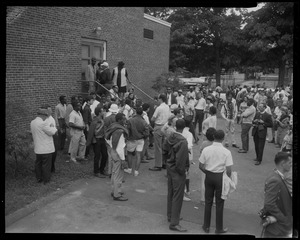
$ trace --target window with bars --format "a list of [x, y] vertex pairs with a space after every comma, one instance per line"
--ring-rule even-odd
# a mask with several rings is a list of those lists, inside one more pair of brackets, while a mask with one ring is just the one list
[[148, 29], [145, 29], [144, 27], [144, 38], [153, 39], [154, 39], [154, 32], [152, 30]]

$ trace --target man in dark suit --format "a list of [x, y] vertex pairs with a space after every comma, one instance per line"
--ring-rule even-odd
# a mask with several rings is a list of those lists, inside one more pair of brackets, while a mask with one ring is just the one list
[[260, 165], [263, 157], [263, 153], [266, 140], [267, 130], [267, 128], [271, 128], [273, 125], [271, 115], [269, 114], [265, 111], [266, 107], [266, 102], [265, 104], [264, 102], [259, 104], [258, 109], [259, 110], [256, 114], [254, 118], [253, 123], [252, 135], [254, 140], [255, 146], [256, 157], [255, 161], [256, 161], [255, 165]]
[[169, 107], [173, 104], [177, 104], [177, 102], [176, 97], [172, 91], [173, 90], [169, 87], [168, 86], [166, 94], [167, 98], [167, 104]]
[[[278, 152], [275, 157], [275, 163], [276, 167], [266, 180], [265, 185], [264, 208], [265, 211], [269, 217], [267, 217], [267, 221], [269, 224], [267, 225], [264, 233], [264, 237], [268, 238], [283, 237], [289, 237], [292, 233], [293, 220], [292, 213], [292, 197], [285, 183], [285, 175], [290, 171], [292, 164], [292, 159], [289, 153], [283, 152]], [[273, 221], [268, 221], [272, 216], [277, 220]]]

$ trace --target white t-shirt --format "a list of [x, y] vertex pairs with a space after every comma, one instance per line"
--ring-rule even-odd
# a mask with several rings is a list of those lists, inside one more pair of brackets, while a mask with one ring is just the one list
[[233, 164], [232, 156], [230, 151], [223, 146], [222, 143], [217, 142], [213, 142], [213, 144], [203, 149], [201, 156], [200, 154], [199, 162], [203, 164], [204, 164], [205, 169], [211, 172], [217, 173], [221, 173], [225, 171], [227, 166], [232, 166]]
[[[74, 110], [70, 113], [69, 119], [69, 123], [73, 123], [78, 126], [85, 126], [81, 113]], [[70, 130], [70, 134], [71, 134], [75, 132], [82, 131], [82, 130], [76, 128], [72, 128], [71, 126]]]
[[212, 127], [216, 129], [217, 122], [217, 118], [216, 115], [212, 115], [214, 116], [210, 116], [203, 121], [202, 126], [202, 131], [204, 135], [205, 135], [208, 128]]
[[205, 110], [206, 106], [206, 101], [203, 97], [199, 99], [195, 107], [195, 109], [200, 110]]
[[193, 145], [193, 136], [191, 132], [190, 132], [188, 127], [185, 127], [183, 130], [182, 134], [186, 139], [188, 143], [188, 148], [190, 152], [189, 153], [189, 160], [193, 160], [193, 153], [192, 149]]
[[168, 105], [163, 102], [156, 108], [154, 114], [153, 113], [153, 118], [155, 118], [155, 124], [162, 125], [164, 125], [168, 120], [170, 116], [170, 110]]

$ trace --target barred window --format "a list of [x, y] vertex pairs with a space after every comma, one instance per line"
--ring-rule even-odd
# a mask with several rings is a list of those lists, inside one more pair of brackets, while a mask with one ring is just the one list
[[153, 39], [154, 39], [154, 32], [153, 31], [148, 29], [144, 29], [144, 38]]

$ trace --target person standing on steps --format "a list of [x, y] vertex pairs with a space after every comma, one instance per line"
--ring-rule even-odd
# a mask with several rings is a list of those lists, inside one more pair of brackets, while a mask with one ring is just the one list
[[92, 57], [91, 62], [87, 67], [85, 73], [85, 79], [88, 81], [89, 85], [89, 92], [94, 92], [95, 90], [95, 84], [96, 83], [92, 82], [96, 80], [96, 73], [98, 69], [98, 66], [96, 64], [96, 58], [94, 57]]
[[127, 80], [130, 84], [130, 82], [128, 78], [128, 73], [126, 68], [124, 68], [125, 63], [123, 61], [119, 61], [118, 64], [118, 66], [113, 69], [112, 76], [111, 78], [113, 82], [113, 84], [118, 86], [119, 97], [122, 99], [124, 99], [124, 95], [127, 91]]
[[185, 184], [186, 178], [186, 172], [189, 166], [188, 144], [186, 138], [182, 134], [183, 130], [185, 127], [185, 123], [184, 119], [178, 119], [176, 122], [176, 132], [171, 133], [171, 135], [164, 141], [163, 148], [163, 153], [167, 161], [168, 192], [167, 203], [167, 213], [168, 221], [170, 222], [169, 229], [174, 231], [185, 232], [188, 230], [179, 225], [180, 217], [181, 210], [183, 201]]

